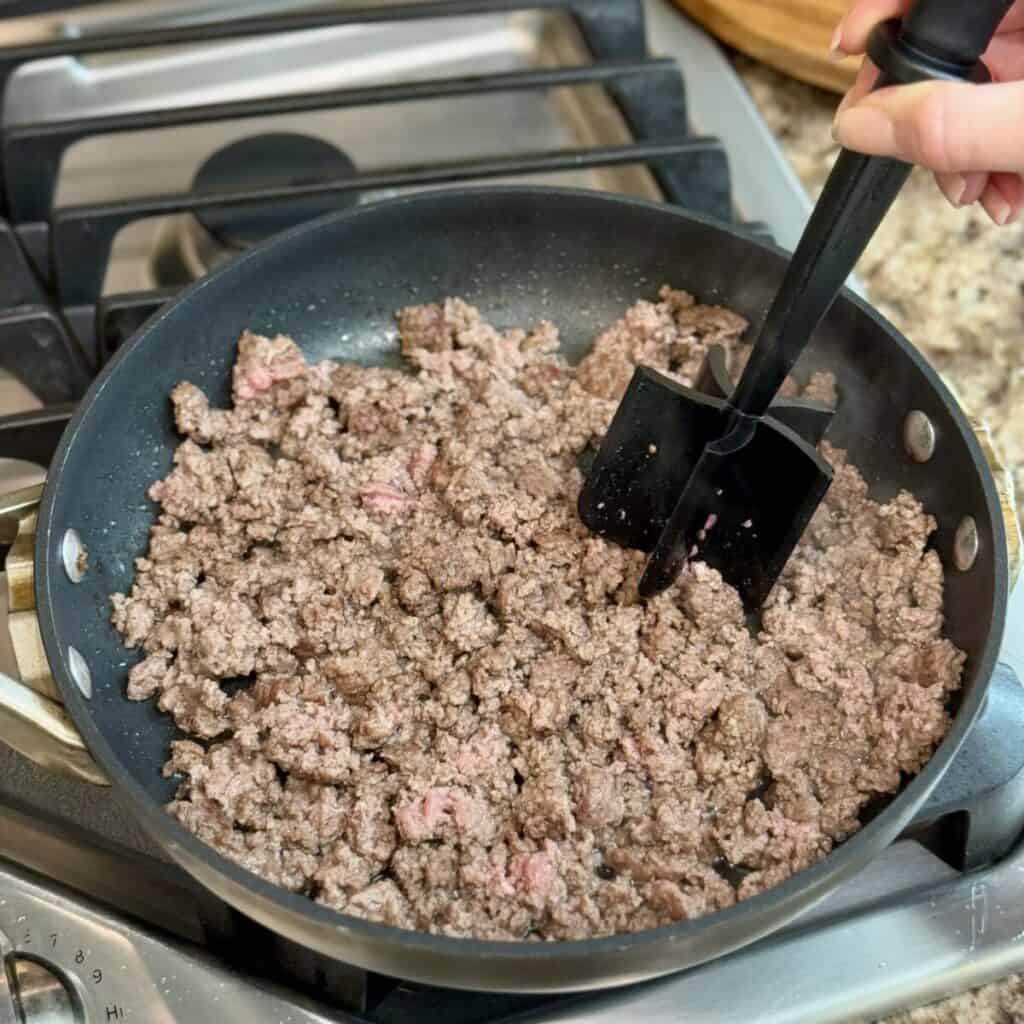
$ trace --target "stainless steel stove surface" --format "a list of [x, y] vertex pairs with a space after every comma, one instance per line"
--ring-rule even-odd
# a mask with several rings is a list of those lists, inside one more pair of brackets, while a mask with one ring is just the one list
[[[441, 0], [367, 5], [284, 0], [88, 3], [7, 0], [0, 11], [30, 15], [0, 23], [0, 84], [3, 94], [2, 170], [7, 190], [0, 245], [0, 493], [40, 478], [69, 412], [98, 365], [173, 291], [255, 239], [323, 210], [406, 191], [484, 179], [572, 184], [675, 202], [742, 223], [792, 249], [808, 212], [808, 200], [720, 50], [663, 0]], [[500, 997], [398, 984], [316, 958], [245, 920], [194, 884], [145, 837], [111, 792], [43, 769], [0, 745], [0, 1022], [310, 1022], [526, 1021], [831, 1022], [874, 1018], [1024, 967], [1024, 849], [1008, 854], [1024, 827], [1024, 694], [1011, 669], [1024, 676], [1024, 591], [1013, 602], [1001, 671], [982, 720], [916, 830], [794, 926], [735, 955], [655, 983], [581, 997]], [[18, 663], [6, 631], [0, 630], [0, 690], [18, 677]], [[245, 34], [224, 26], [244, 17]]]

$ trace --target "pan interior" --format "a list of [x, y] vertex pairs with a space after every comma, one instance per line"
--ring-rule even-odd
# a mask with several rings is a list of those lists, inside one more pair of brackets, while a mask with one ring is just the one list
[[[483, 190], [382, 205], [318, 223], [251, 252], [201, 283], [147, 326], [100, 379], [66, 440], [44, 557], [59, 567], [60, 540], [68, 527], [77, 529], [89, 553], [89, 571], [78, 585], [56, 569], [48, 574], [53, 637], [64, 659], [72, 641], [91, 668], [94, 695], [87, 704], [62, 678], [72, 711], [89, 736], [98, 731], [122, 767], [157, 801], [169, 800], [176, 784], [160, 775], [175, 728], [153, 702], [133, 703], [124, 698], [125, 675], [140, 655], [126, 651], [110, 623], [110, 594], [130, 588], [135, 558], [143, 554], [157, 509], [145, 492], [169, 470], [177, 442], [167, 393], [182, 379], [196, 383], [216, 406], [228, 403], [230, 371], [240, 330], [291, 334], [311, 361], [328, 358], [400, 366], [393, 313], [402, 306], [458, 295], [477, 306], [496, 326], [525, 326], [550, 318], [561, 328], [565, 358], [578, 361], [598, 332], [640, 297], [654, 298], [663, 283], [687, 289], [704, 302], [724, 304], [757, 322], [781, 277], [784, 262], [777, 253], [708, 224], [654, 206], [549, 190]], [[983, 482], [957, 415], [930, 375], [883, 323], [846, 298], [837, 303], [800, 368], [804, 373], [824, 367], [837, 373], [841, 398], [829, 438], [848, 449], [878, 498], [888, 498], [904, 487], [919, 495], [940, 524], [934, 543], [949, 567], [955, 526], [965, 514], [975, 516], [983, 552], [970, 574], [947, 569], [948, 634], [969, 656], [964, 699], [985, 683], [975, 672], [990, 635], [997, 594], [992, 522]], [[939, 449], [930, 464], [915, 463], [902, 449], [903, 420], [911, 408], [924, 411], [935, 423]]]

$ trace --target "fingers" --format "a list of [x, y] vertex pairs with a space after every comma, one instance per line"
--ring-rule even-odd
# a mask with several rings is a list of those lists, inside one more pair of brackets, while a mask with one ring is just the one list
[[1024, 28], [1024, 2], [1017, 0], [1011, 8], [1000, 24], [998, 31], [1000, 34], [1010, 32], [1018, 31]]
[[991, 175], [983, 172], [972, 172], [963, 175], [937, 173], [935, 177], [941, 191], [954, 207], [968, 207], [979, 201], [992, 221], [1000, 226], [1012, 223], [1019, 219], [1024, 209], [1024, 180], [1020, 175], [1000, 172]]
[[934, 177], [937, 185], [951, 206], [958, 207], [962, 205], [962, 200], [966, 187], [966, 181], [965, 176], [954, 173], [936, 173]]
[[1018, 174], [997, 173], [989, 176], [988, 183], [980, 199], [981, 204], [995, 224], [1002, 226], [1014, 222], [1019, 218], [1024, 207], [1024, 182]]
[[969, 206], [979, 201], [989, 182], [990, 176], [987, 172], [968, 172], [963, 175], [965, 186], [960, 198], [960, 205]]
[[1024, 78], [1024, 30], [1002, 35], [994, 39], [985, 54], [984, 61], [996, 81], [1011, 81]]
[[[836, 29], [831, 46], [833, 55], [838, 58], [865, 52], [870, 31], [881, 21], [902, 16], [912, 7], [913, 0], [855, 0], [846, 16]], [[1024, 3], [1017, 1], [999, 26], [999, 33], [1015, 32], [1024, 29]]]
[[936, 181], [940, 189], [948, 201], [955, 207], [963, 207], [971, 205], [979, 200], [988, 185], [989, 175], [984, 172], [970, 172], [965, 174], [940, 172], [935, 175]]
[[858, 72], [854, 84], [843, 98], [836, 112], [836, 116], [846, 108], [858, 102], [871, 92], [879, 75], [879, 70], [869, 58], [865, 57]]
[[997, 83], [980, 86], [959, 83], [930, 82], [880, 89], [837, 112], [833, 133], [842, 146], [868, 154], [894, 157], [940, 172], [962, 173], [979, 168], [1014, 173], [1024, 172], [1024, 133], [1019, 128], [1024, 110], [1024, 82]]
[[843, 56], [864, 53], [870, 31], [878, 22], [903, 15], [910, 8], [912, 0], [857, 0], [836, 30], [832, 43], [832, 52], [838, 56]]
[[[1018, 0], [1004, 20], [985, 58], [996, 84], [981, 87], [944, 83], [924, 83], [872, 92], [879, 71], [867, 58], [837, 111], [832, 134], [844, 147], [875, 155], [890, 156], [933, 169], [939, 189], [953, 206], [969, 206], [978, 201], [997, 225], [1012, 223], [1024, 213], [1024, 134], [1018, 129], [1024, 109], [1024, 67], [1024, 0]], [[915, 0], [855, 0], [832, 40], [833, 55], [838, 58], [864, 52], [872, 29], [882, 20], [903, 16]], [[977, 167], [991, 168], [991, 172], [976, 172]]]

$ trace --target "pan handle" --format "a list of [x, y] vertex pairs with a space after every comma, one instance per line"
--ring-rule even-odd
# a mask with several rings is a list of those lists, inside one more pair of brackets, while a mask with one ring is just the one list
[[34, 577], [35, 540], [38, 508], [42, 494], [42, 484], [0, 496], [0, 540], [11, 545], [6, 561], [8, 627], [21, 681], [0, 673], [0, 740], [46, 770], [97, 785], [109, 785], [109, 781], [94, 760], [70, 717], [61, 704], [59, 689], [52, 677], [44, 652], [36, 611]]
[[[36, 519], [43, 488], [41, 484], [0, 497], [0, 542], [14, 542], [7, 556], [8, 615], [11, 637], [24, 683], [0, 673], [0, 739], [42, 768], [97, 785], [109, 785], [109, 781], [96, 763], [60, 701], [59, 690], [53, 680], [43, 652], [35, 606], [34, 561]], [[987, 425], [974, 419], [970, 421], [995, 480], [1006, 530], [1011, 589], [1019, 578], [1024, 550], [1011, 473], [1006, 470]]]

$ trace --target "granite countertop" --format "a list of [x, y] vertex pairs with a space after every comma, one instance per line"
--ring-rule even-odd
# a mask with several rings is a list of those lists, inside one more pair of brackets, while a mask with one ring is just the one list
[[[1013, 472], [1019, 496], [1024, 492], [1024, 223], [997, 229], [980, 208], [954, 210], [943, 200], [930, 175], [917, 169], [859, 264], [858, 273], [874, 305], [929, 357], [970, 413], [988, 423], [1006, 464]], [[761, 111], [809, 192], [816, 197], [838, 152], [829, 130], [838, 97], [787, 79], [763, 65], [737, 57], [737, 67]], [[1024, 1024], [1024, 976], [1014, 975], [975, 991], [888, 1018], [883, 1024]]]

